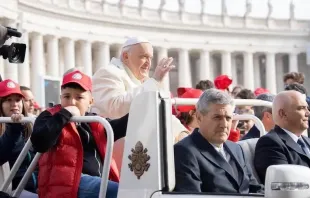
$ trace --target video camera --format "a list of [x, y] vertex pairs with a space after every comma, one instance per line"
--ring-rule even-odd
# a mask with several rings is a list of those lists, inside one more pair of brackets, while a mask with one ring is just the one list
[[17, 29], [6, 27], [0, 25], [0, 57], [1, 55], [4, 59], [8, 59], [10, 63], [23, 63], [24, 61], [26, 50], [26, 44], [17, 43], [13, 43], [10, 45], [2, 45], [11, 37], [21, 37], [22, 35], [22, 33], [18, 32]]

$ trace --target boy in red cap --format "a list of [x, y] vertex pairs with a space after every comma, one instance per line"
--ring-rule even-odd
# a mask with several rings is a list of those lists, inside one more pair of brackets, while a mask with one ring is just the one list
[[[95, 115], [87, 113], [93, 102], [91, 91], [92, 89], [92, 83], [90, 77], [78, 71], [74, 71], [64, 76], [61, 88], [61, 97], [60, 95], [61, 104], [48, 109], [40, 114], [36, 120], [31, 140], [36, 151], [43, 153], [39, 162], [39, 189], [38, 193], [40, 198], [46, 197], [51, 198], [67, 197], [74, 198], [90, 198], [99, 196], [101, 177], [101, 173], [106, 147], [106, 136], [104, 128], [100, 123], [74, 123], [69, 121], [72, 116], [82, 116]], [[106, 198], [116, 198], [118, 189], [119, 173], [116, 165], [114, 159], [112, 159], [109, 178], [108, 188]], [[114, 132], [115, 141], [125, 136], [127, 126], [128, 114], [122, 118], [110, 122]]]

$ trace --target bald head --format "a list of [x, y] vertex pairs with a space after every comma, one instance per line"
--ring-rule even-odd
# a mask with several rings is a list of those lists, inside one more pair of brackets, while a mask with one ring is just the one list
[[303, 131], [308, 128], [308, 120], [309, 112], [307, 108], [308, 107], [305, 96], [299, 92], [292, 90], [288, 91], [284, 91], [279, 93], [275, 98], [273, 102], [272, 111], [273, 119], [276, 125], [277, 125], [290, 131], [294, 133], [298, 133]]

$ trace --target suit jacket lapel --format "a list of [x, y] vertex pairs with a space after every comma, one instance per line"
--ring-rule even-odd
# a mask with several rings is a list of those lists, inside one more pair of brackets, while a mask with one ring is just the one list
[[298, 154], [303, 155], [307, 157], [307, 155], [305, 155], [301, 147], [286, 133], [283, 129], [278, 126], [276, 126], [274, 130], [278, 132], [279, 137], [283, 140], [286, 145], [298, 153]]
[[240, 186], [244, 178], [244, 172], [242, 167], [236, 155], [237, 152], [236, 147], [232, 147], [231, 144], [227, 143], [224, 143], [224, 146], [226, 150], [230, 155], [230, 156], [234, 161], [236, 165], [237, 169], [236, 171], [238, 171], [238, 178], [234, 178], [238, 181], [239, 186]]
[[208, 141], [198, 132], [198, 129], [195, 129], [193, 133], [192, 132], [193, 139], [195, 143], [200, 150], [201, 154], [208, 160], [212, 163], [219, 168], [223, 169], [233, 178], [237, 185], [238, 185], [238, 179], [237, 181], [234, 175], [235, 175], [232, 168], [228, 162], [222, 157]]

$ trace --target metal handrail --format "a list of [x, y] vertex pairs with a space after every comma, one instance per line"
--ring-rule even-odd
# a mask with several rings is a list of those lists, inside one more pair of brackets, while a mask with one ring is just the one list
[[[7, 179], [5, 180], [0, 189], [0, 191], [7, 192], [9, 186], [17, 172], [27, 154], [28, 151], [32, 145], [30, 139], [28, 139], [23, 149], [17, 159], [13, 166]], [[22, 123], [30, 123], [34, 124], [35, 118], [33, 117], [25, 117], [19, 122]], [[0, 119], [0, 123], [14, 123], [10, 117], [1, 117]]]
[[[259, 106], [272, 107], [272, 102], [265, 101], [256, 99], [234, 99], [234, 104], [237, 106]], [[198, 99], [188, 98], [171, 98], [171, 100], [172, 104], [176, 106], [187, 105], [196, 105], [196, 104], [198, 101]]]
[[253, 120], [255, 124], [255, 125], [258, 129], [260, 132], [260, 137], [266, 134], [266, 131], [264, 126], [261, 120], [257, 117], [253, 115], [249, 114], [243, 114], [241, 115], [234, 115], [233, 119], [236, 120]]
[[[110, 170], [110, 165], [112, 160], [112, 156], [114, 143], [114, 135], [113, 130], [110, 124], [106, 119], [99, 116], [75, 116], [70, 119], [71, 122], [97, 122], [101, 123], [104, 127], [106, 131], [107, 139], [107, 143], [106, 147], [107, 147], [104, 159], [100, 189], [99, 198], [104, 198], [106, 195], [108, 183], [108, 179]], [[1, 189], [3, 191], [6, 186], [5, 192], [9, 185], [12, 180], [24, 159], [29, 149], [32, 145], [29, 139], [26, 144], [15, 163], [10, 174], [8, 179], [4, 183]], [[16, 190], [14, 192], [12, 196], [19, 197], [34, 169], [40, 157], [41, 153], [37, 153], [34, 159], [33, 159], [24, 176], [20, 182]], [[0, 118], [0, 123], [12, 123], [11, 118]], [[30, 118], [23, 118], [21, 122], [30, 122]], [[32, 123], [34, 123], [35, 118], [32, 118]]]

